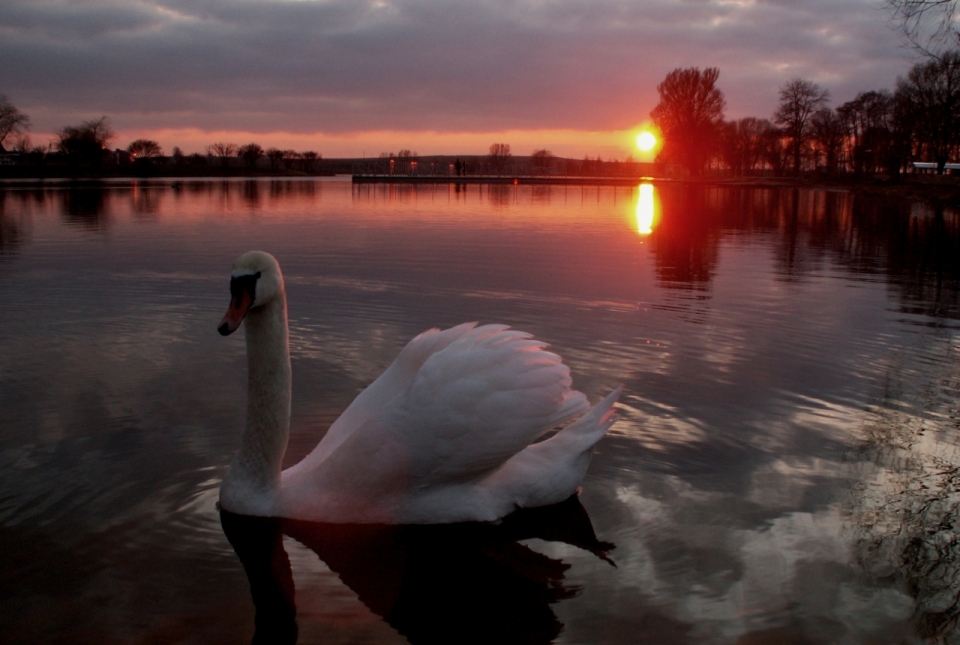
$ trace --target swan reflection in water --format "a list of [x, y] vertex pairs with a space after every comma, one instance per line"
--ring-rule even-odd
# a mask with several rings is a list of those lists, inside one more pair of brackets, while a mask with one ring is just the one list
[[514, 512], [498, 524], [475, 523], [418, 525], [331, 524], [240, 515], [220, 510], [222, 528], [240, 559], [247, 574], [256, 611], [254, 643], [296, 643], [297, 636], [295, 593], [290, 562], [282, 543], [286, 534], [315, 552], [366, 605], [412, 643], [550, 643], [557, 637], [563, 627], [549, 605], [578, 594], [579, 588], [564, 583], [564, 574], [570, 565], [537, 552], [518, 542], [533, 538], [569, 544], [591, 552], [613, 565], [607, 554], [614, 546], [598, 540], [587, 513], [575, 495], [556, 505]]

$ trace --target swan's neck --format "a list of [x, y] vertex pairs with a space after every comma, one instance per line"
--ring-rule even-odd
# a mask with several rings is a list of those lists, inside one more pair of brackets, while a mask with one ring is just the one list
[[[224, 480], [228, 490], [221, 489], [221, 500], [229, 510], [259, 515], [272, 514], [280, 481], [281, 463], [288, 443], [291, 402], [291, 370], [288, 341], [288, 325], [285, 296], [282, 289], [276, 298], [264, 306], [250, 310], [245, 318], [245, 326], [248, 362], [248, 388], [247, 421], [240, 448]], [[236, 509], [240, 502], [233, 496], [234, 492], [252, 502], [256, 501], [257, 508]], [[261, 508], [262, 504], [271, 508]]]

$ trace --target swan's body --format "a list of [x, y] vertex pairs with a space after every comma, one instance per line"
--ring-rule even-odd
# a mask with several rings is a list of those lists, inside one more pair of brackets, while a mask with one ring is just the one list
[[[539, 341], [504, 326], [466, 324], [442, 331], [432, 329], [414, 338], [385, 372], [357, 397], [308, 457], [281, 473], [280, 466], [289, 434], [291, 380], [286, 303], [282, 277], [276, 259], [265, 253], [251, 251], [234, 263], [231, 285], [232, 302], [219, 331], [225, 335], [235, 330], [245, 316], [249, 374], [247, 424], [240, 448], [221, 484], [220, 501], [224, 508], [237, 513], [330, 522], [435, 523], [496, 520], [518, 508], [548, 505], [564, 500], [576, 491], [586, 471], [592, 449], [613, 422], [613, 410], [619, 388], [591, 410], [583, 393], [572, 390], [568, 368]], [[562, 424], [566, 427], [548, 439], [534, 443], [546, 433]]]

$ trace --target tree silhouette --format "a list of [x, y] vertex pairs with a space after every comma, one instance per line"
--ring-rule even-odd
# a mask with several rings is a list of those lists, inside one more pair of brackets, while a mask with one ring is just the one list
[[937, 173], [942, 175], [946, 162], [956, 153], [960, 138], [960, 52], [952, 51], [944, 54], [938, 59], [915, 65], [905, 78], [898, 79], [895, 100], [901, 113], [899, 121], [908, 120], [914, 124], [916, 140], [923, 154], [937, 162]]
[[877, 153], [881, 147], [883, 141], [889, 139], [893, 128], [894, 98], [890, 92], [883, 90], [858, 93], [856, 97], [837, 108], [837, 114], [842, 119], [851, 139], [851, 160], [855, 174], [870, 173], [875, 171], [880, 157]]
[[84, 122], [78, 126], [66, 126], [58, 132], [57, 149], [73, 163], [89, 163], [95, 166], [99, 166], [108, 143], [115, 135], [109, 124], [106, 116], [99, 119]]
[[809, 137], [809, 122], [812, 116], [816, 111], [825, 106], [829, 98], [829, 92], [812, 82], [804, 79], [797, 78], [787, 82], [780, 88], [779, 95], [780, 103], [774, 115], [774, 123], [783, 127], [790, 140], [794, 173], [799, 176], [801, 169], [801, 155], [803, 147]]
[[499, 175], [502, 175], [511, 157], [511, 148], [509, 144], [501, 143], [493, 143], [489, 148], [489, 159], [495, 173]]
[[893, 23], [914, 49], [931, 58], [937, 59], [941, 57], [941, 50], [955, 46], [960, 42], [960, 35], [954, 23], [957, 11], [957, 0], [885, 0], [893, 11]]
[[661, 102], [651, 111], [650, 116], [663, 133], [664, 145], [661, 155], [664, 159], [682, 163], [693, 175], [699, 175], [716, 146], [726, 104], [723, 94], [715, 85], [720, 73], [717, 68], [708, 68], [702, 71], [698, 68], [679, 68], [670, 72], [657, 87]]
[[265, 154], [270, 163], [271, 169], [277, 170], [281, 167], [285, 154], [285, 152], [272, 146], [266, 150]]
[[724, 162], [731, 170], [735, 176], [742, 176], [747, 172], [752, 171], [765, 162], [764, 152], [765, 138], [768, 132], [777, 129], [768, 120], [751, 117], [746, 117], [733, 122], [727, 122], [722, 125], [720, 140], [720, 152]]
[[237, 151], [237, 147], [235, 144], [218, 142], [213, 144], [208, 147], [208, 154], [209, 154], [219, 157], [223, 168], [227, 167], [229, 163], [229, 158], [235, 155]]
[[300, 153], [300, 157], [302, 165], [302, 171], [309, 172], [313, 170], [317, 160], [321, 158], [321, 155], [315, 151], [305, 151]]
[[29, 117], [18, 110], [8, 99], [5, 95], [0, 94], [0, 147], [2, 147], [5, 140], [11, 135], [21, 134], [28, 129], [30, 124]]
[[162, 156], [162, 147], [155, 141], [144, 139], [137, 139], [128, 146], [127, 151], [134, 157], [140, 159], [147, 159]]
[[545, 173], [549, 168], [555, 156], [550, 150], [544, 149], [539, 149], [532, 152], [531, 159], [534, 170], [539, 173]]
[[237, 149], [237, 154], [244, 162], [249, 169], [255, 168], [258, 160], [264, 153], [263, 148], [259, 145], [255, 143], [249, 143]]
[[832, 174], [836, 172], [842, 148], [847, 135], [847, 129], [843, 121], [834, 110], [827, 108], [822, 108], [811, 116], [811, 138], [825, 158], [823, 160], [826, 171]]

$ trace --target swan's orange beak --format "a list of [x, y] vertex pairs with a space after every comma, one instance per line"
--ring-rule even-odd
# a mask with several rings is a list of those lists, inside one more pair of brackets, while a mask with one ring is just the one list
[[219, 334], [226, 336], [236, 331], [253, 303], [253, 295], [245, 289], [237, 291], [231, 299], [230, 304], [218, 328]]

